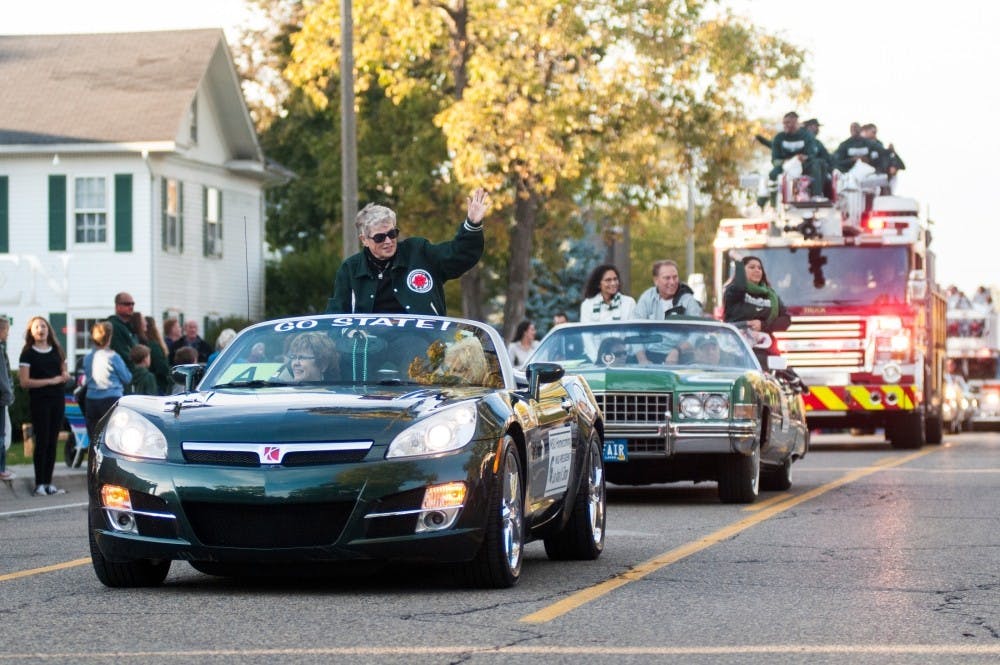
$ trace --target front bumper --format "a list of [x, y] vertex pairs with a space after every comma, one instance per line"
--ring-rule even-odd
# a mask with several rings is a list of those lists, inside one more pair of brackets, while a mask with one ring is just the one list
[[628, 426], [617, 424], [607, 424], [604, 439], [626, 439], [628, 446], [628, 460], [670, 457], [674, 455], [699, 454], [725, 454], [734, 453], [749, 454], [756, 440], [757, 424], [751, 420], [705, 422], [693, 421], [667, 421], [655, 426]]
[[[142, 559], [172, 559], [219, 562], [324, 562], [358, 560], [458, 562], [472, 559], [481, 546], [487, 510], [490, 465], [480, 463], [484, 453], [463, 451], [441, 457], [287, 468], [275, 466], [244, 468], [137, 460], [110, 454], [104, 449], [92, 464], [89, 482], [91, 528], [100, 551], [110, 562]], [[465, 481], [468, 491], [454, 523], [442, 530], [415, 532], [425, 487], [452, 481]], [[132, 497], [133, 532], [116, 529], [113, 523], [123, 512], [102, 507], [100, 489], [105, 484], [128, 488]]]

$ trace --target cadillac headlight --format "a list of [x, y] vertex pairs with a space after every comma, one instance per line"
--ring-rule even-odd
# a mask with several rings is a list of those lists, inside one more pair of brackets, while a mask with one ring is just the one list
[[417, 422], [396, 436], [390, 444], [386, 454], [386, 458], [429, 455], [456, 450], [470, 442], [475, 432], [477, 418], [475, 405], [471, 403], [465, 403], [448, 409]]
[[725, 419], [729, 417], [729, 399], [727, 395], [715, 393], [690, 393], [680, 395], [679, 410], [682, 417], [690, 419]]
[[729, 402], [726, 396], [718, 394], [711, 394], [705, 400], [704, 405], [704, 409], [706, 417], [716, 419], [727, 418], [729, 414]]
[[687, 418], [701, 418], [703, 413], [704, 407], [703, 401], [699, 395], [689, 394], [681, 396], [680, 403], [680, 414]]
[[148, 420], [131, 409], [121, 407], [117, 407], [108, 422], [104, 435], [104, 443], [114, 452], [129, 456], [156, 459], [166, 459], [167, 443], [164, 434]]

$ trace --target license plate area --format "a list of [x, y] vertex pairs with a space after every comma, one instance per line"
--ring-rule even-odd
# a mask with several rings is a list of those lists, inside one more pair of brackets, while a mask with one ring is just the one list
[[627, 439], [605, 439], [603, 449], [603, 460], [606, 462], [628, 462], [628, 446]]

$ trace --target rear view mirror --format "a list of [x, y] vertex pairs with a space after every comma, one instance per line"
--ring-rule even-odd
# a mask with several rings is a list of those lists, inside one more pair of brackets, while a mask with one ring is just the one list
[[910, 271], [907, 286], [907, 293], [908, 297], [911, 302], [922, 302], [926, 300], [927, 294], [927, 281], [923, 270], [916, 269]]

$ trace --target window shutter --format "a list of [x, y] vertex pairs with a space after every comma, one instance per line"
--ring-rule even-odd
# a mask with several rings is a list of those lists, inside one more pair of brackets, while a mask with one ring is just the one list
[[132, 190], [132, 174], [115, 174], [115, 252], [131, 252], [133, 235], [132, 220], [133, 211], [132, 206], [133, 199]]
[[164, 176], [161, 180], [161, 216], [162, 238], [162, 250], [165, 252], [168, 248], [167, 210], [167, 180]]
[[183, 181], [179, 180], [177, 181], [178, 201], [177, 221], [178, 249], [178, 253], [183, 253], [184, 247], [184, 199], [183, 195], [184, 191]]
[[49, 251], [65, 251], [67, 241], [66, 216], [67, 194], [66, 176], [60, 175], [50, 175], [48, 181], [49, 231]]
[[9, 253], [9, 197], [8, 193], [9, 189], [8, 180], [8, 176], [0, 176], [0, 253]]
[[49, 313], [48, 318], [50, 324], [53, 332], [65, 352], [67, 351], [67, 314], [64, 312], [60, 313]]
[[218, 244], [217, 253], [220, 257], [222, 254], [223, 223], [224, 216], [223, 211], [223, 204], [224, 194], [221, 188], [218, 191], [218, 209], [217, 213], [218, 217], [217, 222], [216, 241]]
[[209, 227], [208, 218], [208, 187], [203, 185], [202, 188], [202, 226], [203, 232], [202, 236], [203, 244], [203, 256], [209, 256], [209, 240], [208, 231]]

